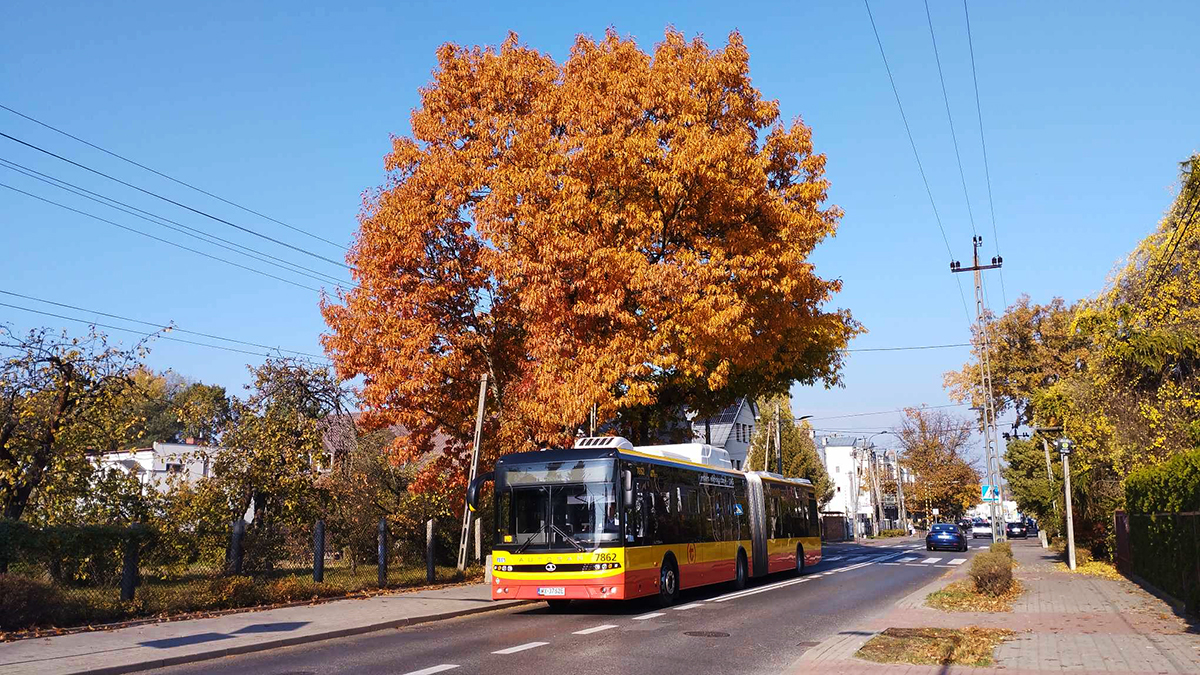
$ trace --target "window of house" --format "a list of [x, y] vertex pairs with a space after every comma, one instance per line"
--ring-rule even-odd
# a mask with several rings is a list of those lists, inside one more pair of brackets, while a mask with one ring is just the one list
[[182, 473], [183, 469], [183, 465], [175, 463], [167, 463], [165, 466], [167, 473], [171, 474], [175, 474]]

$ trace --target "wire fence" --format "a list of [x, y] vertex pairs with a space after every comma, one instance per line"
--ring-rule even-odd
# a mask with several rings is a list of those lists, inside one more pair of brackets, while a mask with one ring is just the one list
[[38, 627], [63, 627], [107, 623], [144, 617], [285, 603], [468, 579], [480, 575], [478, 567], [462, 572], [451, 566], [436, 563], [453, 561], [453, 552], [433, 545], [417, 551], [410, 540], [393, 536], [384, 523], [373, 528], [327, 528], [321, 520], [306, 527], [255, 527], [236, 522], [224, 530], [209, 531], [186, 528], [131, 526], [92, 526], [37, 528], [9, 521], [0, 521], [0, 596], [6, 597], [5, 612], [0, 612], [0, 630], [12, 631]]

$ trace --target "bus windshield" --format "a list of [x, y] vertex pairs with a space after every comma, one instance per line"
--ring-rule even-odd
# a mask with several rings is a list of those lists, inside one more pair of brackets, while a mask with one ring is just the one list
[[584, 460], [507, 467], [501, 479], [497, 481], [497, 514], [498, 544], [513, 550], [583, 550], [599, 546], [620, 544], [620, 522], [614, 473], [614, 463], [610, 460]]

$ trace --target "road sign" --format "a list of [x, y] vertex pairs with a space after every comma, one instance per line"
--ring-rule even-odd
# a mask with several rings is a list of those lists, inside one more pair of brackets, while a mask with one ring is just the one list
[[985, 484], [981, 486], [981, 500], [984, 502], [999, 502], [999, 493], [998, 486]]

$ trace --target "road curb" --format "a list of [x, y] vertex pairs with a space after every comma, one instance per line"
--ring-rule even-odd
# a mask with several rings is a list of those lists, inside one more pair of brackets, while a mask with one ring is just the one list
[[131, 664], [73, 671], [66, 675], [117, 675], [215, 659], [227, 656], [252, 653], [285, 647], [311, 643], [389, 629], [397, 628], [506, 609], [535, 603], [535, 600], [515, 600], [494, 604], [415, 617], [410, 617], [327, 631], [310, 635], [282, 638], [246, 645], [217, 649], [200, 653], [159, 658]]

